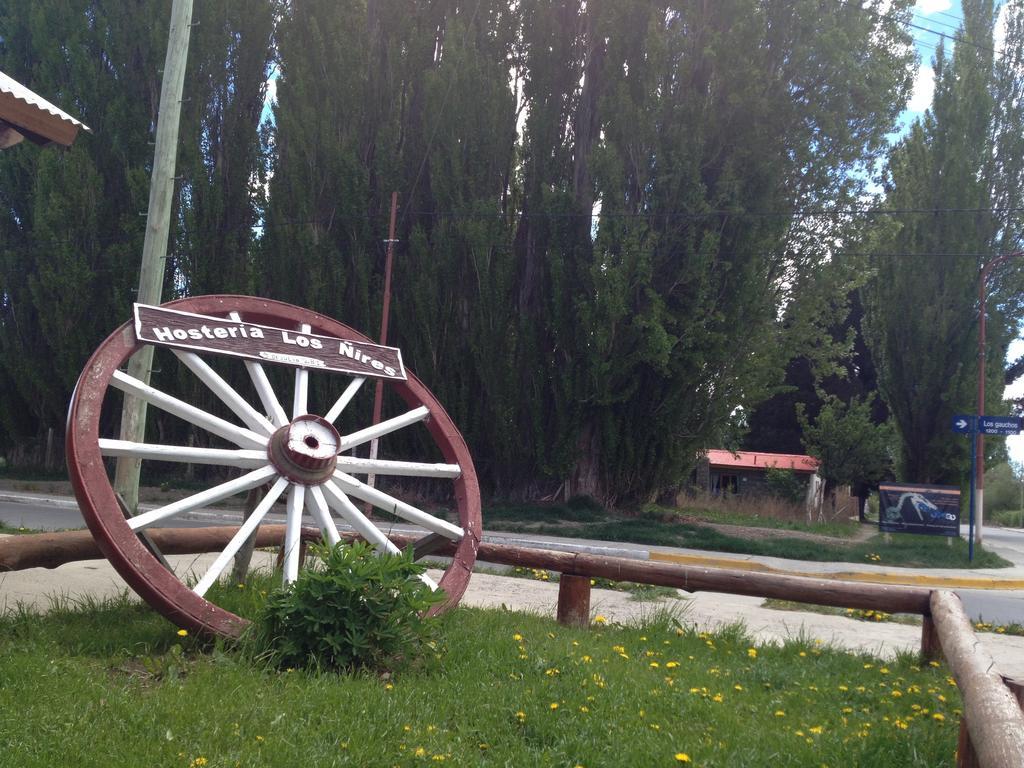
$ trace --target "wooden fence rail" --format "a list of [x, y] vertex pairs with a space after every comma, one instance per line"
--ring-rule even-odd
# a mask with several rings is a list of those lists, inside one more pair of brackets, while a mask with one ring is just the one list
[[[561, 574], [557, 615], [561, 623], [581, 625], [589, 622], [590, 578], [602, 578], [697, 591], [723, 592], [830, 606], [922, 615], [921, 653], [927, 659], [944, 654], [965, 701], [958, 757], [959, 768], [1024, 768], [1024, 713], [1021, 708], [1024, 688], [1004, 682], [993, 669], [993, 661], [976, 636], [957, 596], [952, 592], [897, 585], [877, 585], [665, 563], [481, 543], [477, 560], [497, 564], [549, 570]], [[37, 567], [54, 568], [68, 562], [104, 557], [87, 530], [0, 538], [0, 572]], [[149, 529], [149, 538], [165, 554], [193, 554], [223, 549], [237, 529], [233, 526], [184, 529]], [[284, 526], [261, 526], [255, 546], [280, 546], [284, 537]], [[415, 545], [416, 537], [397, 535], [390, 538], [400, 547]], [[432, 543], [432, 553], [443, 556], [455, 547], [449, 543]], [[320, 531], [304, 527], [302, 540], [319, 540]]]

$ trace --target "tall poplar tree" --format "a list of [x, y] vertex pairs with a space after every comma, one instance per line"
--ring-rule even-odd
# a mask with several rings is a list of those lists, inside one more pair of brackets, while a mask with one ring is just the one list
[[99, 341], [128, 316], [142, 240], [151, 148], [148, 144], [159, 86], [158, 59], [162, 62], [168, 3], [156, 0], [129, 3], [42, 0], [31, 3], [7, 3], [0, 17], [0, 69], [72, 112], [94, 130], [81, 136], [70, 150], [40, 150], [26, 142], [0, 155], [0, 364], [6, 384], [1, 418], [10, 444], [40, 437], [51, 427], [62, 436], [67, 402], [82, 365]]
[[[1020, 99], [1012, 97], [1023, 85], [1020, 3], [1009, 3], [1009, 32], [1001, 59], [996, 62], [993, 38], [994, 10], [991, 0], [965, 0], [963, 25], [956, 35], [951, 56], [941, 44], [934, 55], [935, 88], [933, 105], [891, 153], [885, 186], [885, 205], [899, 214], [879, 229], [873, 264], [875, 276], [864, 292], [869, 340], [878, 369], [880, 390], [891, 413], [900, 439], [902, 476], [909, 481], [959, 483], [965, 475], [968, 443], [949, 434], [952, 414], [974, 411], [977, 374], [978, 283], [981, 267], [1006, 245], [1020, 242], [1019, 214], [1000, 209], [1014, 206], [1020, 195]], [[1006, 348], [1021, 314], [1021, 268], [1013, 263], [989, 287], [988, 407], [998, 408]]]

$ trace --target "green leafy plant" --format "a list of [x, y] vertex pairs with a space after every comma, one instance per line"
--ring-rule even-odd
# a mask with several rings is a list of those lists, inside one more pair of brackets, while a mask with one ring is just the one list
[[430, 641], [433, 633], [433, 621], [425, 616], [427, 610], [445, 600], [442, 590], [434, 591], [419, 578], [426, 567], [414, 562], [411, 548], [398, 555], [378, 555], [366, 542], [311, 548], [319, 564], [303, 571], [294, 583], [270, 594], [260, 615], [254, 623], [250, 639], [257, 654], [275, 666], [292, 668], [311, 667], [327, 670], [389, 669], [417, 658]]
[[789, 469], [782, 469], [771, 466], [766, 469], [765, 476], [766, 485], [772, 495], [798, 505], [804, 501], [807, 491], [807, 483], [797, 476], [795, 472]]

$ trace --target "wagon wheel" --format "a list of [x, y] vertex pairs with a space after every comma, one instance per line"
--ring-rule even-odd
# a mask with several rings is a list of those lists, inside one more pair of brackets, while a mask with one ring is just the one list
[[[131, 587], [156, 610], [181, 627], [229, 636], [238, 635], [248, 622], [203, 597], [277, 500], [286, 500], [287, 514], [283, 576], [286, 583], [295, 580], [300, 564], [300, 541], [303, 509], [309, 513], [329, 543], [340, 541], [335, 515], [381, 551], [398, 552], [383, 530], [355, 505], [362, 501], [428, 530], [424, 543], [445, 539], [456, 542], [454, 557], [437, 584], [448, 597], [435, 611], [453, 606], [464, 593], [475, 559], [481, 531], [479, 491], [475, 472], [465, 441], [436, 398], [414, 376], [385, 382], [410, 410], [373, 426], [367, 414], [359, 429], [341, 435], [334, 426], [367, 377], [317, 371], [316, 376], [330, 375], [331, 390], [339, 393], [332, 407], [321, 415], [307, 414], [310, 368], [294, 367], [293, 387], [283, 407], [261, 362], [243, 360], [260, 404], [255, 407], [195, 352], [173, 348], [173, 353], [245, 426], [219, 417], [147, 385], [119, 370], [142, 345], [130, 321], [111, 334], [92, 355], [79, 379], [69, 409], [67, 443], [69, 472], [82, 513], [102, 552]], [[141, 543], [138, 534], [145, 529], [236, 494], [269, 485], [269, 490], [209, 569], [193, 587], [180, 580]], [[186, 462], [232, 468], [241, 475], [174, 502], [125, 519], [103, 458], [123, 456], [149, 461]], [[292, 305], [249, 296], [197, 296], [165, 304], [160, 308], [282, 330], [371, 344], [364, 335], [334, 320]], [[106, 397], [112, 389], [131, 394], [222, 439], [229, 449], [127, 442], [100, 435], [105, 409], [120, 408], [119, 398]], [[459, 523], [455, 525], [373, 487], [354, 476], [367, 474], [437, 478], [452, 482]], [[422, 429], [422, 423], [446, 463], [366, 459], [339, 454], [401, 429]]]

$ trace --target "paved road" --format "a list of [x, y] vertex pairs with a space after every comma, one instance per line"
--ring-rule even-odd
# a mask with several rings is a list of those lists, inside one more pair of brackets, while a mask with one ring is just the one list
[[[839, 563], [819, 563], [750, 557], [622, 543], [495, 532], [485, 534], [486, 540], [498, 543], [597, 553], [612, 556], [648, 559], [651, 549], [661, 553], [677, 553], [692, 562], [708, 559], [719, 565], [725, 560], [743, 563], [755, 561], [784, 572], [798, 572], [816, 576], [826, 576], [831, 572], [856, 570], [874, 573], [906, 570]], [[85, 527], [74, 499], [28, 494], [0, 493], [0, 520], [10, 526], [44, 530], [57, 530]], [[1001, 624], [1014, 623], [1024, 624], [1024, 590], [957, 589], [966, 609], [973, 618]], [[985, 545], [1018, 565], [1014, 570], [958, 571], [942, 570], [944, 577], [953, 574], [968, 579], [990, 574], [997, 578], [1024, 578], [1024, 531], [1017, 529], [991, 528], [985, 527]], [[229, 510], [200, 510], [184, 518], [168, 520], [168, 525], [179, 527], [200, 527], [238, 521], [238, 514]], [[406, 526], [395, 525], [394, 531], [401, 532], [417, 530]], [[283, 516], [268, 515], [269, 522], [284, 522]], [[929, 571], [912, 571], [912, 573], [934, 573]]]

